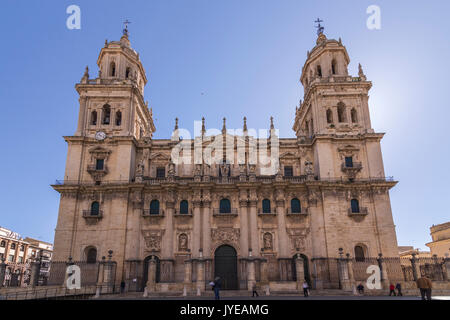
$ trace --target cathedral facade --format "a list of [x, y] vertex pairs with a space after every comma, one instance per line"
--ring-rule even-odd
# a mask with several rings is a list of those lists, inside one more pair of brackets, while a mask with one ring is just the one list
[[[209, 281], [218, 276], [223, 278], [223, 289], [246, 289], [255, 284], [265, 284], [271, 288], [294, 288], [305, 279], [315, 288], [332, 287], [332, 282], [326, 264], [343, 253], [353, 257], [398, 257], [397, 242], [390, 203], [389, 191], [397, 182], [385, 177], [380, 142], [384, 133], [376, 133], [371, 127], [368, 98], [371, 86], [360, 65], [357, 77], [348, 74], [349, 55], [341, 41], [328, 39], [321, 32], [302, 69], [300, 81], [304, 88], [304, 98], [296, 109], [293, 127], [297, 138], [279, 138], [272, 122], [266, 151], [270, 158], [268, 166], [258, 161], [261, 147], [260, 141], [249, 133], [244, 119], [242, 134], [228, 134], [224, 118], [222, 131], [209, 135], [204, 119], [199, 136], [181, 140], [177, 123], [170, 139], [156, 139], [152, 137], [155, 128], [152, 111], [144, 100], [144, 90], [147, 80], [139, 55], [131, 46], [126, 29], [120, 41], [105, 42], [97, 61], [99, 73], [97, 78], [91, 79], [87, 68], [80, 82], [76, 84], [80, 105], [77, 131], [74, 135], [64, 137], [69, 146], [64, 179], [52, 186], [61, 196], [58, 219], [55, 235], [53, 260], [98, 261], [110, 251], [117, 266], [115, 281], [119, 284], [124, 281], [129, 289], [162, 291], [179, 290], [207, 290]], [[219, 161], [206, 161], [206, 154]]]

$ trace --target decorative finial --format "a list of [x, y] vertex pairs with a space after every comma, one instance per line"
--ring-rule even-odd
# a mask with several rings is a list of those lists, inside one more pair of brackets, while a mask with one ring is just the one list
[[270, 129], [271, 131], [274, 130], [273, 117], [272, 115], [270, 118]]
[[128, 37], [129, 34], [128, 29], [128, 24], [132, 23], [131, 22], [127, 20], [124, 21], [125, 29], [123, 29], [123, 35]]
[[175, 118], [175, 126], [174, 130], [178, 130], [178, 118]]
[[243, 131], [246, 132], [248, 131], [247, 127], [247, 123], [246, 122], [247, 119], [244, 115], [243, 122], [244, 120]]
[[202, 136], [204, 136], [206, 132], [205, 123], [205, 119], [206, 118], [202, 117], [202, 125], [201, 132]]
[[340, 36], [339, 39], [339, 44], [342, 45], [342, 41]]
[[318, 24], [316, 26], [317, 30], [317, 34], [318, 36], [323, 33], [324, 29], [324, 28], [320, 23], [324, 21], [319, 19], [321, 18], [316, 18], [318, 19], [314, 22]]
[[364, 82], [366, 79], [366, 77], [363, 71], [361, 64], [359, 62], [358, 69], [358, 75]]
[[88, 66], [86, 66], [84, 74], [82, 78], [82, 82], [85, 81], [83, 82], [87, 82], [87, 81], [89, 78], [89, 71]]
[[223, 121], [222, 135], [223, 133], [225, 136], [226, 132], [226, 119], [224, 116]]

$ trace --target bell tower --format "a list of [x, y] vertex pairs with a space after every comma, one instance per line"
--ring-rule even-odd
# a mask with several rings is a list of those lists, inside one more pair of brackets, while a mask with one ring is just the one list
[[[346, 49], [341, 40], [328, 39], [323, 32], [323, 28], [319, 24], [316, 44], [312, 50], [307, 52], [307, 58], [301, 72], [300, 81], [304, 88], [304, 97], [296, 111], [293, 128], [300, 144], [310, 145], [314, 152], [314, 175], [319, 178], [337, 178], [349, 176], [353, 178], [357, 177], [384, 177], [384, 171], [379, 142], [384, 134], [374, 132], [371, 126], [368, 102], [368, 93], [372, 85], [367, 79], [360, 64], [357, 77], [349, 75], [348, 68], [350, 59]], [[345, 161], [351, 166], [351, 159], [358, 164], [358, 169], [345, 170]]]
[[144, 87], [147, 82], [145, 71], [139, 58], [139, 54], [130, 46], [129, 33], [126, 26], [120, 41], [105, 41], [105, 45], [101, 50], [97, 62], [99, 70], [97, 79], [89, 79], [89, 71], [87, 67], [80, 83], [76, 84], [76, 89], [80, 96], [80, 108], [78, 126], [75, 136], [98, 137], [131, 136], [138, 140], [144, 137], [151, 137], [155, 129], [152, 116], [152, 111], [148, 109], [148, 103], [144, 101]]

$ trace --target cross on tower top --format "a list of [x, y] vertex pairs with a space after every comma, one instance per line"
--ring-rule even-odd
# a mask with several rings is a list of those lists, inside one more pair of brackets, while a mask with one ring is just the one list
[[313, 21], [318, 24], [316, 25], [317, 31], [317, 35], [321, 35], [319, 34], [323, 33], [324, 28], [320, 23], [324, 21], [319, 18], [318, 17], [316, 21]]
[[127, 20], [126, 20], [122, 23], [125, 25], [125, 29], [123, 29], [123, 34], [127, 36], [128, 36], [128, 24], [132, 23], [131, 22]]

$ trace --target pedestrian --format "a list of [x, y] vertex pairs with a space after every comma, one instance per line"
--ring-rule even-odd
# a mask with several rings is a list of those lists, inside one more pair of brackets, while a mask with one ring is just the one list
[[305, 280], [307, 279], [305, 279], [302, 286], [303, 288], [304, 297], [308, 297], [309, 295], [309, 291], [308, 293], [309, 287], [308, 282]]
[[396, 296], [395, 288], [393, 284], [391, 283], [389, 287], [390, 293], [389, 291], [389, 295], [390, 297], [393, 293], [394, 296]]
[[359, 294], [364, 294], [364, 287], [362, 283], [359, 283], [358, 287], [357, 285], [357, 290]]
[[121, 281], [120, 288], [120, 293], [123, 294], [125, 290], [125, 282], [123, 281]]
[[417, 281], [417, 287], [419, 288], [421, 295], [422, 300], [425, 300], [425, 295], [427, 300], [431, 300], [432, 284], [431, 280], [425, 276], [421, 276]]
[[399, 283], [397, 283], [395, 287], [397, 291], [397, 295], [399, 296], [403, 296], [402, 293], [401, 289], [402, 291], [401, 284]]
[[220, 295], [221, 281], [220, 277], [216, 277], [214, 281], [214, 285], [213, 288], [215, 295], [215, 300], [220, 300]]
[[256, 294], [256, 297], [259, 297], [259, 295], [257, 291], [257, 287], [256, 283], [257, 282], [253, 283], [252, 288], [252, 296], [253, 298]]

